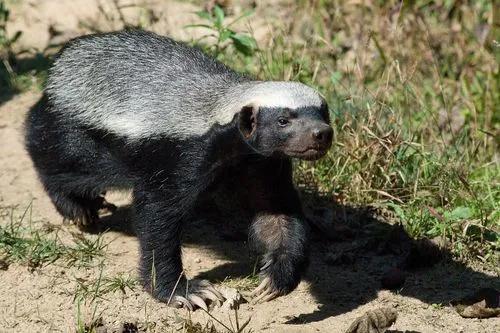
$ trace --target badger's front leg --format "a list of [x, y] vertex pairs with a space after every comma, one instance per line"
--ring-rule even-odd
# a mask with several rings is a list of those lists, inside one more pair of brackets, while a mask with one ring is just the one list
[[255, 297], [253, 302], [265, 302], [274, 299], [275, 297], [287, 294], [294, 290], [300, 282], [302, 275], [307, 267], [308, 259], [307, 232], [306, 227], [302, 219], [298, 216], [292, 216], [283, 214], [261, 213], [255, 220], [252, 225], [251, 236], [257, 247], [264, 250], [261, 262], [260, 272], [262, 279], [261, 283], [251, 294]]
[[308, 226], [303, 216], [301, 204], [298, 194], [294, 187], [292, 179], [292, 169], [290, 160], [281, 160], [256, 168], [255, 172], [265, 175], [253, 183], [253, 192], [254, 206], [257, 212], [250, 228], [250, 238], [255, 248], [260, 251], [262, 255], [260, 273], [262, 279], [260, 284], [251, 294], [255, 297], [254, 302], [261, 302], [268, 301], [278, 296], [288, 294], [296, 288], [307, 268], [308, 262]]
[[137, 235], [140, 243], [141, 251], [140, 270], [142, 281], [146, 289], [156, 298], [174, 307], [185, 307], [191, 310], [197, 307], [207, 310], [206, 302], [216, 302], [224, 300], [223, 296], [206, 280], [187, 280], [183, 272], [181, 257], [181, 240], [182, 220], [186, 210], [190, 208], [194, 200], [188, 196], [179, 195], [182, 191], [173, 191], [159, 190], [154, 188], [135, 189], [134, 200]]

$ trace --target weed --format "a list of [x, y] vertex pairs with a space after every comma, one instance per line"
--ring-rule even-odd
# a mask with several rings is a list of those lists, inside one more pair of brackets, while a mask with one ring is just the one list
[[116, 276], [111, 278], [106, 278], [104, 282], [106, 291], [109, 292], [121, 291], [125, 295], [127, 290], [133, 291], [138, 283], [137, 279], [134, 278], [129, 275], [120, 274]]
[[9, 59], [13, 57], [12, 46], [21, 36], [22, 32], [18, 31], [11, 37], [7, 37], [7, 23], [10, 15], [10, 11], [7, 6], [4, 0], [0, 0], [0, 57], [2, 61], [3, 69], [3, 73], [0, 77], [0, 83], [8, 87], [16, 87], [16, 74], [13, 69]]
[[90, 320], [86, 321], [83, 319], [83, 315], [81, 309], [81, 300], [78, 300], [77, 304], [76, 323], [76, 333], [97, 333], [103, 330], [98, 329], [105, 326], [101, 317], [97, 315], [97, 304], [94, 306]]
[[[124, 3], [117, 0], [107, 1], [103, 1], [99, 0], [97, 3], [98, 16], [102, 18], [105, 23], [105, 27], [98, 23], [99, 19], [91, 19], [87, 21], [83, 21], [79, 22], [81, 26], [94, 33], [101, 33], [110, 30], [118, 30], [122, 28], [129, 29], [146, 29], [160, 20], [153, 10], [144, 5], [131, 3]], [[133, 21], [128, 18], [124, 13], [124, 9], [130, 8], [132, 7], [138, 10], [138, 19]]]
[[97, 299], [103, 299], [105, 295], [119, 291], [124, 295], [126, 295], [127, 291], [134, 291], [138, 283], [137, 279], [125, 274], [120, 274], [113, 277], [103, 277], [103, 272], [104, 264], [100, 263], [100, 272], [97, 279], [88, 280], [80, 278], [76, 278], [77, 285], [74, 294], [74, 300], [83, 300], [92, 303]]
[[103, 257], [108, 244], [104, 242], [103, 233], [93, 238], [87, 237], [80, 233], [73, 233], [74, 246], [68, 249], [66, 255], [67, 261], [69, 266], [85, 266], [91, 264], [95, 258]]
[[217, 329], [215, 327], [212, 323], [206, 323], [203, 325], [200, 323], [193, 323], [193, 322], [189, 320], [185, 320], [183, 323], [182, 332], [189, 333], [218, 333]]
[[444, 308], [442, 304], [440, 303], [435, 303], [431, 304], [431, 307], [436, 310], [442, 310]]
[[250, 276], [233, 278], [231, 277], [227, 277], [222, 281], [221, 282], [222, 285], [242, 291], [249, 291], [254, 289], [258, 286], [259, 282], [259, 277], [256, 275], [248, 275]]
[[[8, 262], [16, 261], [26, 265], [32, 270], [53, 262], [59, 259], [65, 253], [65, 248], [59, 240], [56, 232], [52, 235], [48, 235], [43, 232], [32, 227], [31, 213], [33, 205], [29, 204], [18, 220], [14, 215], [14, 209], [11, 209], [8, 215], [9, 221], [7, 225], [0, 225], [0, 251]], [[23, 227], [23, 224], [27, 224], [27, 226]]]
[[257, 42], [251, 35], [234, 31], [231, 27], [237, 22], [253, 13], [251, 11], [247, 11], [227, 24], [224, 22], [225, 18], [224, 12], [220, 7], [215, 5], [212, 12], [202, 11], [196, 12], [197, 16], [209, 22], [206, 24], [197, 24], [185, 26], [186, 28], [199, 27], [205, 28], [210, 30], [214, 33], [206, 34], [194, 42], [200, 44], [202, 40], [211, 37], [215, 38], [215, 42], [208, 45], [206, 49], [216, 57], [223, 52], [226, 52], [227, 45], [233, 45], [237, 52], [245, 56], [251, 56], [257, 51]]
[[[38, 52], [33, 55], [33, 52], [28, 50], [16, 51], [14, 49], [16, 43], [22, 35], [22, 31], [16, 31], [10, 38], [7, 33], [7, 25], [10, 17], [10, 13], [5, 0], [0, 0], [0, 88], [0, 102], [8, 99], [14, 94], [25, 91], [34, 86], [40, 88], [44, 84], [47, 74], [48, 67], [50, 62], [46, 56]], [[30, 54], [30, 57], [19, 58], [19, 54]]]
[[59, 237], [59, 228], [51, 225], [44, 225], [40, 226], [38, 222], [33, 222], [31, 213], [33, 204], [29, 204], [19, 217], [17, 208], [0, 208], [3, 223], [0, 224], [0, 253], [6, 262], [18, 262], [27, 266], [32, 270], [39, 268], [59, 260], [64, 262], [68, 266], [86, 267], [91, 265], [95, 259], [105, 256], [105, 250], [108, 244], [104, 242], [102, 235], [93, 238], [87, 237], [81, 234], [73, 234], [74, 240], [72, 244], [64, 244]]

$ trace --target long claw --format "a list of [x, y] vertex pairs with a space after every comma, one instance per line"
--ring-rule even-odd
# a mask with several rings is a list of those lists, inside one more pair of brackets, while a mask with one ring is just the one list
[[252, 304], [256, 304], [260, 302], [261, 298], [262, 299], [271, 293], [271, 289], [267, 289], [263, 291], [262, 294], [261, 294], [252, 300]]
[[194, 304], [208, 312], [208, 308], [204, 300], [200, 297], [196, 295], [192, 294], [187, 296], [190, 302]]
[[213, 287], [211, 283], [205, 280], [191, 280], [186, 295], [182, 296], [174, 296], [169, 304], [174, 307], [184, 307], [192, 311], [196, 308], [201, 308], [208, 312], [208, 308], [207, 304], [216, 304], [220, 305], [224, 300], [225, 302], [225, 297], [217, 290]]
[[190, 310], [188, 311], [192, 311], [194, 310], [192, 305], [191, 302], [184, 297], [180, 296], [175, 296], [173, 299], [173, 301], [176, 301], [181, 303], [183, 307], [185, 307]]
[[268, 286], [270, 282], [270, 278], [269, 277], [265, 277], [261, 282], [258, 287], [251, 292], [250, 296], [253, 297], [257, 295]]
[[181, 301], [177, 301], [171, 300], [170, 303], [167, 304], [172, 307], [179, 309], [177, 308], [181, 308], [183, 307], [183, 303]]
[[204, 289], [199, 292], [201, 295], [207, 299], [208, 299], [213, 302], [221, 302], [220, 298], [217, 295], [210, 291]]
[[265, 296], [262, 300], [261, 298], [261, 303], [267, 302], [277, 297], [278, 296], [278, 292], [274, 291], [276, 292], [273, 292], [266, 297]]
[[268, 260], [260, 269], [260, 271], [263, 271], [267, 269], [273, 262], [272, 260]]
[[206, 287], [206, 290], [214, 294], [221, 302], [225, 301], [225, 297], [217, 290], [211, 285], [210, 285]]
[[203, 290], [208, 291], [212, 293], [221, 301], [225, 301], [225, 297], [217, 290], [214, 287], [209, 281], [205, 280], [201, 280], [197, 282], [197, 287], [201, 290]]
[[259, 302], [267, 296], [272, 293], [272, 289], [269, 287], [262, 292], [262, 293], [252, 300], [252, 303], [255, 304], [259, 303]]

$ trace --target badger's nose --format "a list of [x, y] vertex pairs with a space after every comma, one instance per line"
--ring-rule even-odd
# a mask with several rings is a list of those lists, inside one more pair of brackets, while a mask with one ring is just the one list
[[326, 126], [317, 127], [313, 129], [312, 134], [313, 138], [318, 144], [325, 145], [329, 144], [331, 142], [333, 135], [333, 130], [331, 127], [326, 125]]

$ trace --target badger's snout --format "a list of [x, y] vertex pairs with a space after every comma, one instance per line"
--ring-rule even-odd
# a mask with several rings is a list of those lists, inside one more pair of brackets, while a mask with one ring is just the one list
[[307, 160], [313, 160], [318, 159], [325, 155], [331, 146], [333, 138], [333, 128], [326, 123], [318, 121], [303, 127], [300, 131], [300, 135], [298, 135], [287, 143], [288, 148], [285, 152], [290, 156]]
[[318, 159], [325, 155], [331, 146], [333, 138], [333, 129], [328, 124], [320, 123], [313, 126], [310, 130], [310, 134], [308, 139], [302, 141], [306, 148], [302, 152], [299, 157], [300, 158], [308, 160], [313, 160]]
[[312, 129], [311, 132], [312, 139], [314, 140], [315, 144], [317, 144], [320, 149], [328, 149], [330, 146], [332, 141], [333, 135], [333, 130], [329, 125], [325, 124], [319, 124]]

